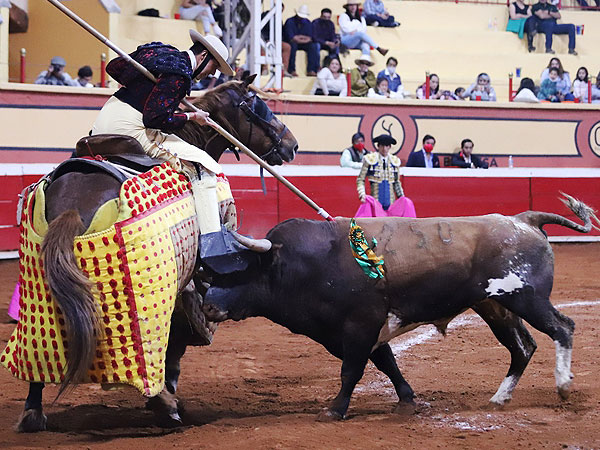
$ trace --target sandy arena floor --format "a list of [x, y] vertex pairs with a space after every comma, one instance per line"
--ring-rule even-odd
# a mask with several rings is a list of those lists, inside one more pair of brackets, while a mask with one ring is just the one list
[[[340, 363], [317, 344], [260, 318], [220, 325], [212, 347], [190, 348], [183, 361], [179, 393], [185, 407], [183, 417], [187, 426], [173, 431], [154, 427], [152, 414], [144, 409], [144, 400], [134, 389], [106, 392], [94, 385], [83, 385], [51, 406], [57, 387], [45, 388], [45, 407], [50, 431], [31, 435], [16, 434], [12, 429], [23, 407], [28, 385], [12, 378], [7, 370], [0, 370], [0, 448], [125, 448], [129, 450], [178, 447], [185, 448], [459, 448], [496, 449], [518, 448], [600, 448], [600, 383], [597, 370], [600, 353], [600, 243], [554, 245], [557, 266], [552, 302], [577, 323], [573, 356], [574, 389], [569, 401], [560, 401], [554, 387], [554, 345], [548, 337], [532, 330], [539, 347], [516, 389], [512, 403], [500, 411], [487, 408], [488, 399], [494, 394], [508, 369], [509, 355], [475, 314], [465, 314], [451, 322], [446, 339], [426, 326], [392, 341], [401, 371], [418, 395], [418, 414], [407, 416], [390, 413], [397, 400], [392, 385], [370, 365], [355, 392], [347, 420], [341, 423], [317, 423], [314, 416], [339, 388]], [[7, 321], [6, 309], [17, 277], [17, 261], [0, 262], [0, 343], [3, 347], [15, 326]]]

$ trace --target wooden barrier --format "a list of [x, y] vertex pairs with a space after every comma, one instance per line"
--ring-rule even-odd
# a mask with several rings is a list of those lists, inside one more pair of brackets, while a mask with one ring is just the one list
[[[414, 202], [418, 217], [481, 215], [491, 213], [514, 214], [531, 209], [557, 213], [574, 220], [579, 221], [558, 199], [562, 190], [595, 208], [600, 207], [600, 191], [597, 187], [600, 180], [600, 169], [497, 169], [481, 170], [459, 169], [426, 169], [402, 168], [402, 182], [405, 192]], [[258, 237], [264, 236], [268, 230], [281, 221], [296, 217], [321, 220], [313, 210], [270, 176], [266, 177], [266, 196], [262, 190], [260, 177], [256, 166], [241, 164], [237, 165], [224, 165], [237, 205], [240, 232]], [[357, 171], [333, 166], [290, 166], [282, 167], [280, 172], [330, 213], [337, 216], [353, 216], [359, 205], [356, 189]], [[50, 171], [53, 165], [19, 165], [8, 164], [0, 180], [4, 187], [0, 196], [0, 251], [15, 250], [18, 244], [18, 228], [16, 224], [17, 194], [27, 185], [38, 180], [42, 174], [32, 174], [36, 168]], [[600, 239], [600, 233], [595, 231], [588, 235], [583, 235], [563, 227], [549, 226], [545, 230], [552, 236], [568, 237], [575, 240]]]

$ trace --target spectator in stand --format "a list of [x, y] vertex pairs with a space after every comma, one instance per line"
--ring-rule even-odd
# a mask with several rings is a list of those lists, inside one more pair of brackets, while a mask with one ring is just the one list
[[402, 91], [401, 93], [395, 92], [389, 90], [389, 84], [387, 78], [383, 77], [379, 77], [376, 81], [376, 85], [375, 88], [371, 88], [368, 90], [367, 97], [372, 98], [391, 98], [402, 99], [403, 97]]
[[329, 56], [336, 56], [339, 52], [340, 41], [335, 32], [335, 26], [331, 19], [332, 11], [328, 7], [321, 10], [321, 16], [312, 22], [313, 36], [314, 41], [318, 46], [318, 51], [325, 50], [329, 51]]
[[374, 73], [368, 68], [374, 64], [372, 61], [369, 54], [362, 54], [360, 58], [354, 61], [358, 66], [351, 70], [351, 96], [356, 97], [364, 97], [367, 95], [369, 88], [374, 88], [376, 85], [376, 79]]
[[466, 91], [465, 88], [461, 87], [457, 87], [454, 92], [454, 97], [455, 95], [456, 100], [464, 100], [464, 92]]
[[575, 99], [582, 101], [583, 96], [584, 92], [587, 93], [588, 87], [588, 82], [589, 76], [588, 71], [586, 67], [580, 67], [577, 72], [576, 78], [573, 82], [573, 95]]
[[396, 72], [398, 61], [395, 57], [388, 57], [386, 64], [386, 68], [378, 73], [377, 78], [386, 78], [388, 82], [389, 90], [393, 92], [397, 92], [403, 95], [403, 88], [400, 75]]
[[436, 142], [434, 137], [430, 135], [425, 135], [422, 141], [424, 146], [419, 150], [414, 150], [411, 152], [407, 161], [406, 167], [440, 168], [440, 165], [438, 156], [432, 153]]
[[474, 146], [474, 142], [470, 139], [463, 139], [461, 143], [461, 150], [459, 153], [452, 156], [451, 163], [452, 166], [456, 166], [462, 168], [482, 168], [486, 169], [489, 167], [488, 163], [483, 161], [478, 157], [472, 154]]
[[491, 85], [491, 81], [489, 75], [486, 73], [479, 74], [475, 83], [474, 83], [464, 92], [463, 97], [467, 98], [467, 96], [471, 100], [487, 101], [491, 101], [495, 102], [497, 98], [494, 88]]
[[208, 4], [206, 0], [182, 0], [179, 12], [181, 19], [190, 20], [201, 21], [202, 23], [205, 35], [209, 34], [212, 27], [212, 34], [220, 38], [223, 36], [223, 32], [216, 22], [213, 14], [212, 7]]
[[513, 97], [513, 102], [539, 103], [536, 93], [536, 88], [534, 83], [532, 79], [526, 77], [521, 80], [519, 88], [514, 98]]
[[343, 73], [342, 66], [338, 56], [327, 56], [323, 62], [323, 68], [319, 71], [310, 94], [332, 96], [347, 96], [347, 82], [346, 77]]
[[283, 29], [283, 40], [289, 43], [291, 47], [288, 69], [292, 76], [297, 76], [295, 63], [297, 49], [304, 50], [307, 54], [307, 76], [316, 76], [319, 66], [319, 55], [318, 46], [313, 40], [312, 24], [309, 19], [309, 13], [308, 6], [303, 4], [296, 12], [296, 15], [286, 20]]
[[359, 0], [348, 0], [344, 6], [345, 12], [339, 16], [339, 25], [341, 32], [341, 43], [349, 49], [361, 49], [363, 55], [370, 55], [370, 48], [376, 48], [378, 52], [384, 56], [388, 53], [388, 49], [381, 48], [366, 32], [366, 23], [364, 18], [360, 16], [358, 9], [360, 4]]
[[550, 69], [554, 68], [558, 69], [558, 80], [556, 81], [558, 90], [561, 94], [564, 99], [560, 101], [574, 101], [574, 97], [571, 93], [571, 82], [569, 72], [565, 71], [559, 58], [553, 57], [550, 61], [546, 69], [542, 73], [540, 79], [540, 83], [543, 83], [544, 80], [548, 78]]
[[[592, 85], [592, 89], [591, 94], [592, 103], [600, 103], [600, 71], [596, 79], [596, 84]], [[586, 103], [588, 102], [588, 92], [586, 88], [583, 95], [582, 100], [582, 101]]]
[[557, 83], [559, 79], [558, 72], [557, 68], [554, 67], [549, 70], [548, 78], [544, 79], [541, 84], [540, 89], [537, 95], [539, 99], [543, 101], [556, 102], [561, 102], [564, 98], [561, 94], [557, 87]]
[[535, 17], [532, 14], [530, 5], [526, 5], [523, 0], [517, 0], [509, 5], [509, 19], [507, 25], [506, 31], [511, 31], [517, 33], [520, 39], [522, 39], [525, 32], [527, 33], [528, 48], [530, 52], [535, 51], [535, 47], [533, 47], [533, 39], [536, 33], [536, 26], [537, 22]]
[[[440, 82], [439, 77], [435, 74], [430, 74], [429, 77], [429, 99], [440, 99], [441, 95], [440, 88], [439, 86]], [[424, 83], [416, 90], [416, 95], [418, 99], [426, 99], [426, 83]]]
[[80, 67], [78, 72], [78, 76], [77, 81], [78, 85], [82, 87], [91, 88], [95, 86], [91, 82], [93, 74], [91, 67], [87, 65]]
[[64, 70], [66, 63], [65, 59], [59, 56], [56, 56], [51, 59], [49, 69], [40, 73], [34, 82], [36, 84], [44, 85], [67, 86], [79, 86], [76, 80], [73, 80], [70, 75], [66, 72]]
[[[281, 54], [284, 71], [284, 76], [292, 77], [288, 70], [291, 47], [289, 43], [282, 41], [282, 49]], [[261, 37], [265, 42], [270, 41], [270, 24], [271, 23], [267, 22], [261, 31]], [[267, 15], [269, 11], [264, 11], [261, 15], [261, 20]], [[285, 8], [285, 6], [282, 2], [282, 14]], [[261, 49], [261, 55], [265, 54], [264, 53], [264, 49]], [[266, 69], [266, 66], [263, 67]]]
[[546, 36], [545, 48], [547, 53], [553, 54], [556, 52], [552, 48], [553, 38], [553, 34], [568, 34], [568, 54], [577, 55], [575, 50], [576, 42], [575, 34], [576, 30], [574, 24], [557, 24], [556, 21], [562, 17], [556, 6], [551, 4], [546, 0], [539, 0], [532, 8], [532, 12], [536, 19], [536, 31], [543, 32]]
[[356, 169], [361, 169], [363, 164], [363, 160], [364, 156], [368, 153], [365, 148], [364, 141], [364, 135], [360, 132], [356, 132], [352, 137], [352, 145], [349, 147], [343, 150], [340, 160], [340, 167], [346, 167]]
[[363, 4], [363, 16], [367, 25], [386, 27], [396, 27], [400, 25], [396, 22], [394, 16], [390, 15], [388, 11], [381, 0], [365, 0]]

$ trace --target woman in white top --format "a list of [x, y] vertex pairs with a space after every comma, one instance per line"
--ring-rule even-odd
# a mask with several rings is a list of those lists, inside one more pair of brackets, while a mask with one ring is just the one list
[[220, 38], [223, 36], [223, 32], [215, 20], [213, 14], [211, 6], [204, 0], [182, 0], [179, 12], [181, 19], [201, 21], [203, 25], [204, 33], [209, 35], [212, 25], [212, 31], [214, 35]]
[[403, 99], [403, 92], [394, 92], [389, 90], [389, 83], [386, 77], [381, 77], [377, 79], [375, 88], [370, 88], [367, 94], [367, 97], [372, 98], [390, 98]]
[[585, 94], [587, 99], [588, 83], [589, 75], [588, 71], [586, 67], [580, 67], [577, 72], [576, 78], [573, 82], [573, 96], [581, 102], [584, 96]]
[[323, 68], [318, 72], [317, 77], [310, 93], [317, 95], [342, 96], [347, 96], [347, 83], [346, 76], [343, 74], [341, 62], [337, 56], [327, 56], [323, 62]]
[[366, 23], [364, 18], [359, 15], [358, 8], [361, 3], [357, 0], [348, 0], [344, 6], [345, 12], [339, 16], [339, 25], [341, 33], [341, 44], [350, 49], [361, 49], [363, 54], [370, 55], [370, 49], [375, 47], [380, 54], [385, 55], [388, 53], [388, 49], [381, 48], [366, 32]]

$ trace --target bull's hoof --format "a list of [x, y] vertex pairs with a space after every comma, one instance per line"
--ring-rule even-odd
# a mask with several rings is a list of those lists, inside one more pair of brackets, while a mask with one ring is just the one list
[[568, 400], [571, 391], [570, 388], [570, 382], [569, 384], [565, 386], [561, 386], [557, 387], [557, 390], [559, 395], [562, 400]]
[[217, 323], [227, 320], [227, 311], [223, 311], [214, 305], [209, 303], [205, 303], [203, 307], [203, 311], [206, 318], [209, 322], [213, 322]]
[[20, 417], [16, 427], [17, 431], [21, 433], [29, 433], [42, 431], [46, 431], [47, 417], [43, 413], [41, 408], [36, 408], [34, 409], [30, 409], [23, 412]]
[[509, 400], [503, 402], [490, 400], [487, 404], [482, 407], [483, 410], [492, 411], [500, 411], [504, 410], [506, 405], [511, 401]]
[[404, 401], [399, 401], [395, 406], [393, 410], [393, 413], [401, 415], [411, 415], [416, 414], [417, 410], [417, 406], [415, 402], [413, 401], [408, 402]]
[[337, 412], [329, 409], [325, 408], [317, 415], [316, 420], [320, 422], [329, 422], [340, 421], [344, 419], [344, 416]]

